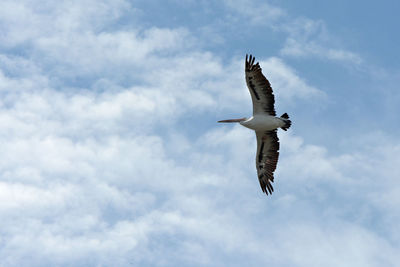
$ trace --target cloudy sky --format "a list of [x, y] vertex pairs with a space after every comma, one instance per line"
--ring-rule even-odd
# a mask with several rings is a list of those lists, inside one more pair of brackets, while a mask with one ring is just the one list
[[[17, 1], [1, 0], [0, 9], [0, 266], [353, 266], [397, 266], [400, 252], [400, 126], [399, 122], [400, 40], [398, 33], [400, 3], [394, 0], [376, 1], [319, 1], [165, 0], [134, 1], [124, 0]], [[251, 116], [251, 100], [244, 81], [244, 57], [247, 52], [255, 55], [274, 88], [277, 112], [290, 114], [293, 124], [289, 132], [279, 131], [281, 153], [272, 196], [264, 196], [258, 183], [254, 163], [256, 144], [254, 133], [238, 125], [217, 125], [216, 120]]]

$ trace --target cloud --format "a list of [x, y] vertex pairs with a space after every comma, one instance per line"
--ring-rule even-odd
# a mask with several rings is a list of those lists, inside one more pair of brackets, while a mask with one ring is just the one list
[[325, 96], [323, 92], [316, 88], [307, 84], [305, 81], [296, 74], [295, 70], [286, 64], [285, 64], [283, 60], [275, 57], [273, 57], [259, 63], [263, 66], [263, 71], [268, 77], [274, 88], [279, 89], [279, 97], [288, 102], [292, 104], [295, 98], [304, 98], [302, 99], [318, 98], [323, 99]]
[[[305, 266], [314, 265], [306, 255], [312, 250], [316, 266], [333, 257], [338, 264], [349, 262], [354, 265], [380, 261], [380, 248], [385, 248], [388, 265], [394, 262], [396, 249], [383, 237], [379, 237], [368, 227], [369, 215], [360, 213], [356, 204], [341, 210], [341, 200], [359, 199], [365, 210], [372, 203], [353, 175], [353, 166], [358, 166], [360, 172], [366, 175], [367, 188], [375, 186], [375, 173], [368, 174], [370, 170], [364, 163], [367, 156], [356, 153], [333, 156], [323, 147], [307, 144], [299, 137], [280, 134], [282, 150], [276, 181], [276, 194], [266, 202], [260, 190], [253, 167], [255, 141], [253, 133], [239, 127], [221, 127], [202, 133], [196, 138], [180, 133], [176, 136], [169, 126], [164, 128], [170, 135], [161, 134], [156, 123], [150, 123], [144, 131], [136, 125], [145, 123], [149, 115], [156, 120], [165, 118], [168, 108], [159, 104], [160, 111], [154, 112], [153, 98], [144, 99], [137, 96], [135, 91], [145, 93], [147, 89], [130, 88], [107, 92], [75, 92], [35, 89], [21, 93], [1, 108], [2, 117], [7, 119], [2, 126], [3, 154], [0, 166], [2, 181], [0, 187], [3, 203], [0, 210], [6, 219], [1, 222], [2, 257], [7, 265], [32, 265], [137, 264], [148, 265], [185, 264], [237, 264], [250, 257], [254, 263], [294, 264]], [[379, 169], [385, 169], [385, 162], [398, 159], [386, 154], [391, 148], [378, 149], [388, 156], [373, 158]], [[169, 145], [170, 140], [180, 140], [183, 136], [188, 144], [177, 152], [174, 145]], [[335, 226], [324, 227], [319, 216], [326, 220], [335, 219], [342, 228]], [[358, 212], [362, 216], [359, 222], [353, 221], [352, 212]], [[179, 101], [175, 100], [170, 103], [172, 109], [179, 109]], [[295, 251], [283, 259], [277, 255], [283, 252]], [[272, 58], [267, 64], [284, 64]], [[364, 154], [377, 156], [377, 149]], [[373, 207], [382, 212], [381, 204]], [[15, 86], [22, 83], [15, 79]], [[308, 244], [307, 248], [301, 248], [304, 243]]]
[[[361, 166], [365, 159], [352, 155], [329, 156], [324, 148], [306, 144], [298, 137], [280, 134], [283, 148], [277, 176], [276, 195], [265, 202], [258, 187], [255, 175], [249, 175], [255, 151], [254, 135], [245, 129], [236, 127], [227, 132], [223, 127], [200, 137], [192, 146], [186, 166], [176, 165], [166, 149], [167, 140], [160, 137], [144, 137], [129, 138], [121, 136], [99, 141], [90, 140], [73, 144], [69, 139], [49, 138], [42, 141], [27, 140], [25, 145], [18, 141], [9, 140], [18, 161], [13, 163], [13, 159], [2, 158], [2, 178], [7, 177], [4, 170], [7, 165], [9, 181], [1, 183], [0, 190], [3, 198], [1, 210], [6, 219], [2, 221], [2, 234], [8, 242], [2, 251], [2, 256], [10, 266], [24, 264], [24, 258], [35, 254], [31, 265], [56, 264], [99, 263], [108, 264], [117, 258], [117, 263], [125, 265], [130, 263], [163, 264], [170, 262], [205, 264], [214, 262], [223, 264], [227, 255], [237, 260], [250, 255], [255, 263], [269, 261], [278, 264], [294, 263], [301, 266], [318, 265], [333, 257], [333, 264], [347, 263], [361, 266], [367, 262], [378, 262], [382, 259], [381, 248], [385, 247], [385, 261], [391, 264], [395, 258], [395, 248], [362, 225], [345, 216], [346, 210], [361, 213], [351, 205], [342, 210], [331, 205], [338, 204], [337, 194], [345, 199], [358, 192], [354, 197], [363, 198], [365, 208], [372, 203], [361, 190], [353, 189], [355, 180], [348, 176], [354, 165]], [[338, 221], [324, 226], [317, 221], [317, 216]], [[21, 180], [13, 172], [17, 166], [25, 166], [26, 171], [20, 170]], [[307, 196], [313, 188], [331, 198], [322, 198], [322, 194]], [[26, 177], [35, 172], [41, 179], [27, 181]], [[284, 259], [278, 257], [280, 251], [293, 251]], [[336, 194], [329, 193], [325, 183], [336, 188]], [[376, 183], [372, 179], [363, 181], [372, 186]], [[277, 222], [290, 216], [283, 225]], [[388, 159], [379, 160], [377, 168]], [[262, 222], [250, 220], [253, 216]], [[13, 217], [19, 219], [12, 224]], [[185, 241], [178, 244], [176, 239]], [[305, 248], [299, 244], [309, 244]], [[311, 252], [314, 258], [307, 257]], [[265, 254], [261, 252], [270, 247]], [[8, 145], [4, 151], [8, 154]], [[263, 206], [267, 211], [259, 210]]]
[[[14, 2], [5, 0], [0, 5], [1, 15], [0, 24], [3, 31], [1, 38], [1, 46], [7, 49], [34, 43], [42, 38], [47, 38], [56, 35], [63, 36], [73, 32], [79, 32], [83, 34], [93, 30], [97, 31], [121, 17], [122, 13], [132, 8], [126, 1], [121, 0], [113, 1], [111, 4], [106, 1], [95, 1], [91, 0], [62, 2], [55, 3], [51, 1], [41, 1], [41, 5], [37, 5], [33, 2], [27, 1]], [[72, 42], [72, 39], [67, 40]]]

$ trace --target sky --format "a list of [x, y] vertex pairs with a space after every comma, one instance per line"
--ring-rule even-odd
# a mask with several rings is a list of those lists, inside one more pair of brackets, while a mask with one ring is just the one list
[[[400, 252], [400, 129], [399, 118], [400, 48], [398, 1], [355, 1], [221, 0], [164, 0], [135, 1], [121, 0], [18, 1], [1, 0], [0, 8], [0, 266], [353, 266], [397, 266]], [[257, 179], [255, 165], [256, 140], [253, 132], [239, 125], [220, 125], [217, 120], [252, 116], [251, 99], [244, 80], [244, 60], [246, 54], [254, 54], [274, 89], [277, 114], [290, 114], [292, 125], [288, 132], [278, 131], [281, 147], [272, 196], [263, 195]]]

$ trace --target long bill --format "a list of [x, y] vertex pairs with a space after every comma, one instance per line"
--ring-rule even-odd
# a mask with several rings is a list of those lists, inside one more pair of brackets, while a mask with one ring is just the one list
[[240, 122], [246, 120], [246, 118], [241, 118], [239, 119], [235, 119], [221, 120], [217, 122], [219, 123], [231, 123]]

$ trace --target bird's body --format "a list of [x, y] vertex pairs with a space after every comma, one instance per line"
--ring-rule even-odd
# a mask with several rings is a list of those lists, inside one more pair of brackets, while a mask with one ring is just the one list
[[273, 191], [272, 183], [274, 180], [274, 175], [279, 155], [279, 140], [277, 136], [277, 129], [280, 128], [286, 131], [291, 125], [287, 112], [277, 118], [274, 106], [274, 95], [269, 82], [262, 73], [258, 62], [254, 64], [255, 59], [251, 54], [249, 58], [246, 54], [245, 71], [246, 82], [253, 102], [253, 117], [247, 118], [224, 120], [218, 122], [238, 122], [245, 127], [255, 131], [257, 140], [257, 147], [256, 164], [257, 172], [261, 188], [268, 196], [268, 191], [271, 195]]
[[286, 124], [285, 123], [284, 119], [278, 117], [272, 116], [265, 114], [255, 114], [255, 115], [243, 121], [238, 122], [243, 126], [256, 131], [269, 131], [274, 130], [278, 128], [282, 127]]

